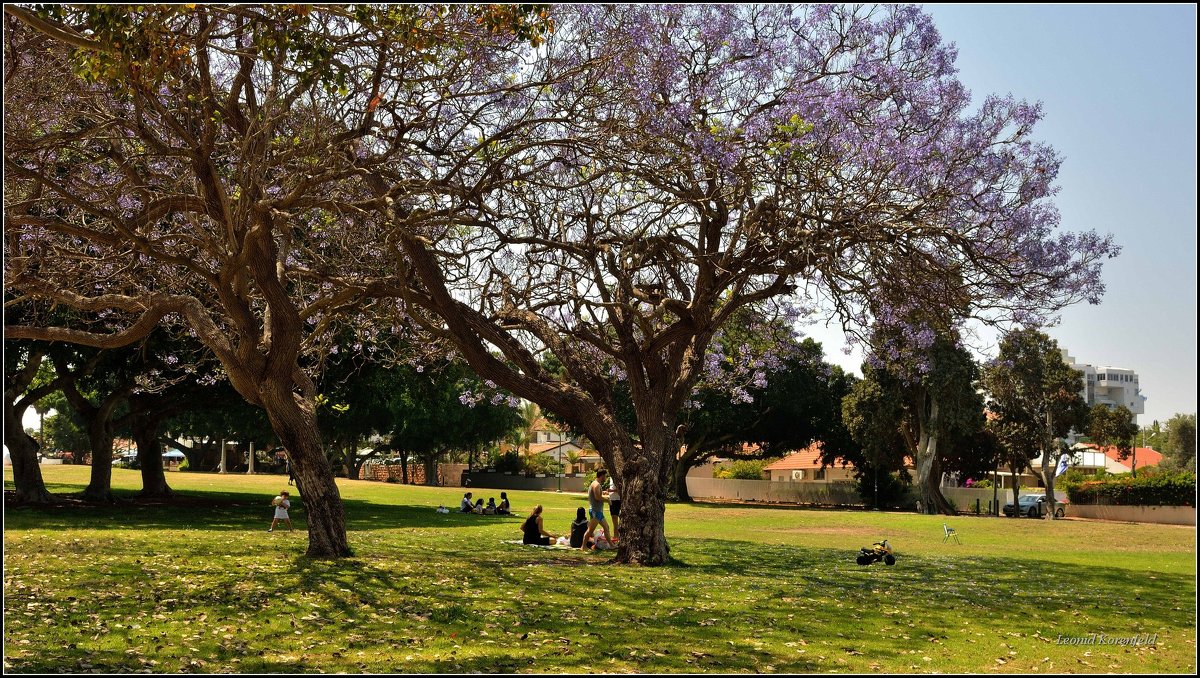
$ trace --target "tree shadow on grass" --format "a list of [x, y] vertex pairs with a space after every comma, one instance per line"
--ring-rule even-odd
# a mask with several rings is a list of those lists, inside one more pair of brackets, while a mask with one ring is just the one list
[[[49, 529], [143, 529], [258, 530], [270, 523], [273, 513], [267, 498], [260, 493], [193, 490], [178, 492], [171, 498], [140, 498], [134, 490], [113, 490], [118, 503], [99, 503], [82, 500], [80, 492], [55, 494], [55, 503], [10, 505], [7, 499], [11, 493], [6, 491], [6, 514], [14, 527], [35, 527]], [[377, 503], [365, 500], [343, 499], [347, 530], [351, 532], [393, 528], [435, 528], [439, 530], [510, 523], [517, 534], [524, 517], [468, 514], [458, 512], [438, 513], [433, 506]], [[298, 529], [304, 526], [304, 504], [302, 494], [292, 500], [291, 518]]]
[[[58, 623], [85, 622], [76, 635], [23, 657], [11, 666], [18, 671], [137, 670], [145, 657], [160, 661], [158, 670], [273, 672], [687, 672], [823, 672], [837, 667], [829, 662], [857, 653], [877, 656], [967, 642], [962, 636], [948, 637], [969, 620], [985, 620], [982, 628], [1027, 650], [1053, 640], [1053, 634], [1123, 633], [1194, 628], [1195, 582], [1189, 577], [995, 556], [901, 556], [896, 566], [858, 566], [846, 550], [710, 539], [673, 539], [674, 562], [662, 568], [613, 567], [583, 572], [563, 565], [603, 562], [583, 554], [526, 548], [482, 550], [471, 540], [443, 542], [435, 549], [418, 549], [408, 544], [368, 556], [326, 561], [292, 555], [283, 571], [208, 568], [187, 587], [142, 573], [128, 592], [105, 591], [93, 607]], [[188, 645], [158, 630], [121, 631], [131, 655], [91, 641], [97, 612], [112, 624], [131, 621], [155, 606], [159, 595], [171, 595], [173, 609], [188, 610], [189, 621], [206, 609], [209, 620], [188, 625], [206, 637], [195, 644], [202, 666], [180, 658]], [[13, 610], [64, 595], [54, 590], [25, 589], [16, 592]], [[1019, 641], [1006, 636], [1045, 628], [1046, 609], [1062, 609], [1048, 638]], [[237, 622], [246, 611], [255, 614], [253, 626], [230, 640], [208, 632]], [[809, 654], [801, 655], [784, 642], [807, 638]], [[305, 647], [315, 643], [335, 645], [309, 657]]]
[[986, 609], [1028, 606], [1031, 621], [1051, 605], [1072, 613], [1084, 610], [1107, 610], [1126, 604], [1144, 608], [1172, 610], [1183, 596], [1187, 605], [1177, 616], [1179, 621], [1196, 620], [1190, 615], [1196, 600], [1195, 575], [1145, 572], [1104, 566], [1101, 553], [1093, 564], [1079, 565], [1016, 557], [992, 556], [945, 556], [907, 555], [899, 551], [894, 567], [879, 563], [863, 566], [856, 564], [857, 551], [707, 539], [676, 539], [669, 568], [716, 580], [731, 576], [772, 577], [781, 572], [793, 573], [792, 585], [807, 591], [823, 591], [835, 596], [851, 592], [880, 591], [881, 599], [912, 599], [914, 591], [926, 596], [933, 605], [971, 606]]

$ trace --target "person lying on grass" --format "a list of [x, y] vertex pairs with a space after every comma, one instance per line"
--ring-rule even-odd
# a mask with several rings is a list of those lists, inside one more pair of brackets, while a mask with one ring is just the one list
[[537, 505], [531, 514], [525, 521], [522, 526], [523, 538], [522, 543], [545, 546], [549, 546], [552, 540], [557, 539], [557, 536], [546, 531], [543, 526], [542, 512], [544, 507]]

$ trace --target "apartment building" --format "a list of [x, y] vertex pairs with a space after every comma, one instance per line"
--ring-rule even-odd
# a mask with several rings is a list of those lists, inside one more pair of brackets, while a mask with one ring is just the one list
[[1111, 407], [1124, 406], [1134, 414], [1134, 421], [1137, 422], [1137, 415], [1144, 413], [1146, 397], [1141, 394], [1137, 373], [1130, 369], [1080, 363], [1064, 349], [1060, 350], [1064, 362], [1073, 368], [1082, 372], [1081, 385], [1081, 393], [1089, 407], [1099, 404], [1104, 404]]

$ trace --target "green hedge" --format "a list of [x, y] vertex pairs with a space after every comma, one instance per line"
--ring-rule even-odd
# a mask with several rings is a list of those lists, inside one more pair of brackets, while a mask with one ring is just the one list
[[1156, 472], [1144, 472], [1135, 479], [1126, 475], [1085, 482], [1067, 486], [1067, 496], [1072, 503], [1140, 506], [1196, 506], [1196, 477], [1194, 473], [1185, 471], [1175, 472]]

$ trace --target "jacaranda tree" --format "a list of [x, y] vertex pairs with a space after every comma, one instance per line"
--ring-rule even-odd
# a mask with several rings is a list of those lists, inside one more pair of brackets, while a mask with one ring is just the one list
[[[954, 48], [942, 44], [929, 18], [914, 7], [576, 6], [556, 8], [556, 30], [542, 54], [510, 77], [545, 84], [474, 104], [453, 97], [443, 106], [478, 112], [461, 125], [467, 134], [410, 157], [409, 171], [447, 189], [434, 200], [386, 203], [396, 255], [414, 279], [407, 298], [410, 313], [457, 348], [481, 376], [556, 413], [590, 440], [621, 481], [623, 538], [617, 561], [652, 564], [667, 560], [663, 505], [678, 452], [678, 415], [705, 371], [713, 336], [740, 308], [785, 300], [829, 303], [849, 330], [860, 332], [893, 315], [877, 294], [884, 287], [906, 303], [994, 323], [1045, 316], [1071, 302], [1097, 299], [1103, 289], [1093, 262], [1116, 252], [1109, 240], [1092, 234], [1054, 234], [1058, 215], [1049, 200], [1060, 161], [1050, 148], [1031, 139], [1040, 107], [1004, 97], [987, 97], [975, 112], [953, 71]], [[618, 381], [630, 392], [637, 424], [624, 425], [612, 394]], [[387, 202], [400, 176], [371, 178], [376, 195]], [[543, 369], [540, 352], [552, 352], [569, 379]]]
[[[347, 553], [335, 488], [314, 436], [313, 389], [302, 359], [341, 322], [367, 335], [387, 308], [453, 347], [481, 377], [560, 416], [593, 443], [622, 483], [624, 536], [616, 560], [652, 565], [667, 561], [663, 506], [678, 450], [678, 415], [706, 370], [713, 336], [742, 307], [784, 316], [825, 301], [854, 333], [889, 315], [878, 294], [935, 309], [952, 307], [988, 323], [1033, 319], [1102, 292], [1095, 260], [1116, 253], [1110, 241], [1094, 234], [1056, 234], [1057, 214], [1049, 200], [1060, 160], [1031, 137], [1039, 106], [990, 96], [974, 112], [953, 71], [954, 52], [917, 7], [731, 6], [556, 6], [553, 33], [538, 32], [540, 12], [498, 20], [470, 9], [198, 6], [147, 23], [165, 52], [124, 46], [77, 78], [66, 59], [25, 97], [35, 105], [6, 146], [6, 280], [19, 293], [127, 315], [130, 331], [178, 315], [216, 352], [240, 393], [265, 408], [305, 478], [312, 554]], [[62, 9], [31, 21], [48, 40], [83, 48], [125, 25], [96, 22], [97, 10]], [[100, 85], [115, 67], [129, 84], [144, 55], [172, 77], [134, 88]], [[31, 338], [99, 341], [33, 325], [9, 332]], [[637, 424], [623, 425], [612, 393], [628, 387]], [[51, 248], [66, 254], [63, 275], [42, 264]], [[135, 286], [116, 274], [132, 263], [140, 273]], [[545, 370], [547, 352], [562, 365], [562, 373]]]
[[[7, 337], [76, 342], [106, 349], [134, 343], [159, 324], [192, 333], [216, 355], [237, 393], [266, 412], [304, 487], [312, 556], [349, 555], [342, 505], [317, 429], [315, 371], [338, 328], [348, 325], [368, 346], [381, 325], [403, 324], [395, 304], [383, 303], [395, 268], [384, 255], [380, 225], [359, 218], [374, 200], [357, 180], [356, 149], [373, 128], [383, 78], [431, 105], [469, 69], [485, 73], [474, 84], [492, 91], [502, 79], [500, 66], [539, 41], [549, 24], [536, 6], [40, 5], [33, 8], [5, 7], [5, 279], [15, 297], [41, 299], [95, 313], [113, 325], [111, 331], [80, 331], [39, 318], [6, 327]], [[394, 138], [399, 153], [409, 140]]]

